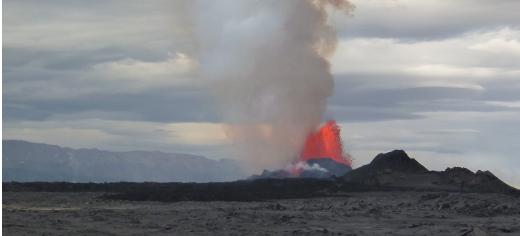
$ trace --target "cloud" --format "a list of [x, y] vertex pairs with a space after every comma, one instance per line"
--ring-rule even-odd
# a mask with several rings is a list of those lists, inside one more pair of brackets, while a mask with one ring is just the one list
[[341, 34], [344, 38], [360, 37], [383, 38], [391, 38], [406, 41], [423, 41], [436, 40], [455, 37], [466, 32], [483, 29], [488, 30], [504, 27], [520, 27], [520, 22], [517, 16], [517, 10], [520, 6], [520, 2], [513, 0], [501, 0], [497, 1], [475, 0], [444, 1], [428, 0], [417, 1], [412, 0], [353, 0], [353, 4], [357, 6], [353, 17], [345, 18], [339, 14], [332, 20], [340, 30]]
[[152, 4], [139, 1], [127, 1], [123, 4], [114, 2], [59, 1], [43, 4], [37, 1], [7, 1], [5, 5], [4, 26], [4, 120], [40, 120], [59, 119], [66, 117], [75, 119], [100, 117], [114, 119], [164, 121], [190, 121], [217, 120], [210, 105], [206, 105], [209, 96], [193, 73], [197, 64], [188, 53], [192, 52], [192, 41], [185, 12], [188, 11], [188, 2], [157, 1]]
[[[479, 89], [459, 87], [431, 87], [427, 86], [407, 87], [412, 85], [402, 85], [395, 88], [390, 86], [384, 87], [363, 86], [363, 84], [373, 84], [375, 80], [383, 80], [389, 77], [378, 78], [366, 77], [358, 75], [341, 75], [349, 78], [348, 83], [346, 78], [340, 78], [335, 95], [329, 100], [328, 117], [338, 119], [345, 122], [369, 122], [391, 120], [399, 120], [420, 119], [424, 118], [421, 112], [438, 111], [469, 111], [484, 112], [517, 111], [520, 107], [512, 106], [506, 106], [503, 104], [516, 104], [513, 102], [499, 102], [500, 97], [496, 97], [493, 101], [489, 101], [491, 94], [503, 92], [501, 89], [489, 89], [485, 87]], [[508, 98], [514, 101], [514, 98], [507, 97]]]
[[106, 78], [108, 80], [118, 80], [126, 86], [130, 86], [134, 89], [169, 86], [184, 86], [196, 83], [195, 72], [197, 68], [197, 61], [182, 53], [177, 53], [174, 55], [170, 55], [166, 60], [160, 61], [143, 61], [129, 58], [97, 64], [92, 67], [93, 72], [87, 76]]
[[5, 112], [4, 119], [11, 120], [33, 120], [64, 119], [95, 118], [102, 114], [102, 117], [116, 118], [127, 120], [158, 121], [162, 122], [211, 121], [215, 122], [221, 119], [216, 114], [212, 105], [211, 98], [206, 88], [195, 87], [165, 88], [155, 88], [135, 93], [115, 92], [112, 94], [99, 94], [71, 97], [64, 99], [26, 99], [22, 97], [9, 97], [4, 100], [4, 106]]
[[[468, 32], [458, 36], [432, 41], [402, 41], [391, 38], [377, 38], [363, 37], [346, 39], [341, 41], [336, 54], [333, 59], [333, 70], [337, 73], [396, 73], [418, 75], [427, 75], [432, 72], [441, 76], [449, 76], [461, 79], [460, 77], [478, 77], [487, 78], [495, 76], [518, 76], [519, 55], [513, 45], [520, 36], [520, 29], [506, 27], [490, 31], [479, 30]], [[500, 46], [509, 52], [499, 54], [489, 49], [483, 50], [484, 46], [491, 42], [509, 42]]]
[[[469, 111], [488, 112], [518, 110], [516, 106], [505, 106], [504, 102], [510, 103], [520, 101], [520, 97], [517, 92], [520, 85], [518, 70], [520, 66], [520, 56], [514, 53], [516, 38], [520, 38], [520, 30], [507, 27], [490, 31], [477, 30], [461, 34], [454, 37], [423, 41], [401, 41], [396, 39], [368, 38], [355, 38], [345, 39], [341, 42], [337, 53], [333, 59], [333, 68], [336, 73], [336, 93], [329, 102], [332, 106], [328, 108], [330, 116], [339, 115], [343, 121], [363, 121], [368, 122], [401, 119], [422, 119], [421, 112], [434, 111]], [[509, 42], [499, 47], [508, 48], [506, 53], [496, 53], [495, 49], [483, 48], [490, 42]], [[492, 43], [497, 47], [498, 43]]]
[[189, 9], [189, 1], [168, 1], [162, 0], [151, 2], [145, 2], [132, 0], [123, 2], [89, 1], [54, 1], [43, 4], [39, 1], [29, 0], [31, 1], [5, 1], [4, 6], [4, 45], [11, 47], [29, 49], [41, 49], [67, 51], [76, 50], [96, 50], [111, 47], [126, 48], [137, 47], [155, 51], [180, 46], [187, 49], [190, 42], [189, 31], [187, 27], [180, 27], [188, 24], [187, 13]]

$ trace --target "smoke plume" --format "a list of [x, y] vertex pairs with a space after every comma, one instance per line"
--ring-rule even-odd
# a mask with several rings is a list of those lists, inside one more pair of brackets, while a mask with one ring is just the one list
[[196, 4], [197, 13], [196, 32], [199, 54], [200, 71], [202, 78], [209, 80], [219, 102], [218, 110], [222, 111], [223, 118], [226, 123], [225, 132], [232, 141], [241, 159], [246, 162], [252, 171], [283, 166], [296, 158], [300, 154], [307, 135], [318, 127], [325, 111], [327, 98], [332, 95], [334, 83], [328, 59], [335, 50], [337, 39], [335, 30], [327, 22], [327, 11], [343, 11], [347, 13], [352, 9], [352, 5], [344, 0], [287, 0], [231, 1], [201, 1]]

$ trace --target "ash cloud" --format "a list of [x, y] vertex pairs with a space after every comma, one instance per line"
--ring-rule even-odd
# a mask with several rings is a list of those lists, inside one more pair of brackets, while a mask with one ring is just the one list
[[238, 151], [237, 156], [244, 161], [251, 171], [282, 166], [296, 157], [299, 153], [307, 134], [318, 126], [326, 109], [326, 102], [333, 92], [334, 83], [328, 59], [335, 50], [337, 39], [335, 30], [327, 22], [328, 11], [349, 13], [353, 7], [348, 1], [336, 0], [296, 1], [271, 1], [221, 1], [215, 2], [201, 1], [196, 4], [195, 33], [199, 49], [198, 57], [201, 77], [209, 81], [217, 98], [222, 117], [226, 124], [225, 131]]

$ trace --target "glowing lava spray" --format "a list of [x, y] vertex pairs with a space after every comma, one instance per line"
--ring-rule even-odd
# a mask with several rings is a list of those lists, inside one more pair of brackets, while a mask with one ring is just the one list
[[350, 156], [343, 151], [343, 147], [340, 134], [340, 129], [334, 120], [330, 120], [317, 131], [309, 135], [304, 146], [302, 153], [298, 161], [306, 161], [310, 160], [317, 159], [329, 158], [341, 164], [351, 167], [352, 163]]

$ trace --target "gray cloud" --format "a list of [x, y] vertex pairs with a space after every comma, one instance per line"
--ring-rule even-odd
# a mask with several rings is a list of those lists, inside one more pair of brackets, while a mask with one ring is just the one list
[[[482, 112], [519, 111], [520, 107], [509, 107], [491, 103], [488, 101], [513, 101], [520, 100], [518, 93], [514, 93], [516, 84], [510, 82], [508, 87], [500, 80], [492, 80], [485, 83], [483, 89], [476, 89], [456, 87], [446, 87], [426, 86], [416, 87], [412, 85], [385, 88], [365, 86], [380, 80], [390, 80], [392, 75], [373, 75], [345, 74], [337, 76], [337, 84], [335, 94], [329, 101], [329, 116], [336, 117], [345, 122], [366, 122], [407, 119], [420, 119], [425, 117], [420, 113], [431, 111], [457, 111]], [[403, 78], [407, 75], [394, 75]]]
[[3, 47], [4, 59], [4, 120], [47, 120], [56, 117], [101, 114], [105, 116], [136, 120], [145, 120], [169, 122], [180, 121], [198, 121], [217, 120], [211, 113], [211, 107], [206, 104], [207, 92], [201, 91], [200, 86], [176, 86], [163, 81], [149, 81], [133, 81], [134, 78], [114, 79], [112, 74], [96, 71], [99, 65], [135, 60], [139, 63], [159, 63], [167, 61], [172, 53], [189, 52], [192, 44], [189, 34], [183, 27], [178, 27], [186, 24], [185, 12], [188, 8], [188, 1], [156, 1], [152, 2], [132, 1], [119, 2], [115, 1], [54, 1], [43, 4], [39, 1], [5, 1], [4, 6], [4, 43]]
[[[162, 89], [155, 89], [140, 93], [134, 94], [103, 94], [91, 96], [84, 96], [70, 99], [46, 100], [16, 101], [16, 98], [6, 98], [4, 102], [4, 119], [11, 120], [44, 120], [62, 116], [71, 115], [78, 113], [88, 116], [88, 112], [101, 112], [107, 114], [112, 114], [128, 120], [153, 121], [164, 122], [187, 122], [191, 121], [200, 122], [215, 122], [219, 120], [211, 105], [207, 91], [194, 89], [184, 89], [180, 90]], [[96, 115], [96, 113], [91, 113], [91, 115]]]
[[[171, 86], [134, 91], [124, 80], [116, 81], [94, 74], [92, 67], [100, 64], [120, 61], [128, 58], [149, 62], [160, 62], [168, 59], [168, 53], [174, 53], [176, 48], [181, 51], [190, 51], [192, 46], [189, 42], [189, 32], [171, 29], [174, 22], [186, 23], [186, 19], [177, 15], [179, 9], [188, 9], [184, 3], [171, 4], [167, 0], [151, 4], [138, 1], [121, 4], [114, 2], [90, 2], [86, 3], [73, 1], [55, 2], [41, 6], [35, 2], [6, 1], [6, 29], [4, 49], [4, 104], [6, 111], [3, 117], [9, 120], [42, 120], [77, 114], [101, 114], [133, 120], [145, 120], [166, 122], [187, 121], [219, 121], [218, 117], [214, 114], [208, 93], [199, 87], [181, 87]], [[442, 111], [447, 110], [490, 111], [512, 109], [484, 103], [488, 100], [509, 101], [518, 100], [517, 87], [519, 83], [515, 80], [493, 80], [482, 83], [483, 91], [461, 88], [406, 85], [407, 81], [422, 80], [435, 80], [435, 78], [420, 78], [404, 74], [390, 74], [365, 73], [357, 74], [336, 75], [336, 94], [330, 101], [332, 113], [348, 120], [365, 120], [408, 119], [421, 118], [420, 112], [431, 110]], [[406, 17], [414, 17], [422, 11], [416, 12], [404, 1], [376, 6], [374, 2], [358, 3], [354, 19], [347, 19], [348, 26], [346, 33], [350, 36], [375, 36], [355, 29], [366, 29], [381, 33], [378, 24], [382, 24], [390, 32], [399, 33], [398, 27], [407, 32], [416, 32], [409, 27], [426, 30], [431, 34], [442, 36], [443, 32], [421, 25], [419, 21], [409, 21]], [[505, 10], [504, 14], [490, 14], [494, 19], [485, 18], [495, 27], [501, 26], [503, 22], [514, 25], [509, 12], [515, 1], [505, 1], [492, 3], [484, 2], [470, 4], [463, 14], [479, 14], [482, 10], [491, 11]], [[54, 35], [59, 29], [59, 21], [78, 26], [69, 30], [75, 35], [82, 35], [83, 28], [92, 29], [108, 24], [121, 30], [111, 34], [96, 30], [80, 38], [79, 42], [60, 35]], [[434, 22], [444, 29], [451, 24], [452, 11], [443, 11], [449, 8], [461, 7], [462, 2], [439, 6], [438, 12], [449, 15], [440, 21], [425, 21]], [[390, 80], [395, 81], [397, 88], [359, 89], [358, 87]], [[454, 29], [458, 34], [470, 29], [487, 27], [478, 22], [470, 21], [471, 27]], [[47, 40], [46, 44], [33, 43], [25, 34], [36, 35]], [[38, 20], [18, 14], [23, 11], [34, 12]], [[146, 17], [151, 17], [163, 25], [149, 25]], [[18, 30], [24, 27], [35, 27], [35, 32]], [[80, 41], [93, 38], [97, 39], [92, 44]], [[163, 42], [150, 49], [150, 42]], [[381, 20], [382, 16], [395, 21]], [[390, 17], [385, 14], [397, 15], [401, 17]], [[508, 66], [515, 69], [517, 63]], [[373, 11], [380, 11], [384, 14], [377, 14]], [[408, 37], [397, 34], [398, 38]], [[65, 13], [57, 16], [58, 11]], [[71, 14], [73, 10], [80, 14]]]
[[520, 2], [513, 0], [502, 0], [498, 1], [474, 0], [449, 1], [441, 2], [433, 0], [416, 1], [405, 0], [359, 0], [353, 1], [356, 6], [356, 11], [348, 20], [338, 15], [337, 24], [343, 37], [366, 37], [393, 38], [405, 41], [436, 40], [456, 36], [468, 31], [479, 30], [491, 30], [506, 26], [520, 27], [520, 21], [517, 16], [517, 10], [520, 6]]

